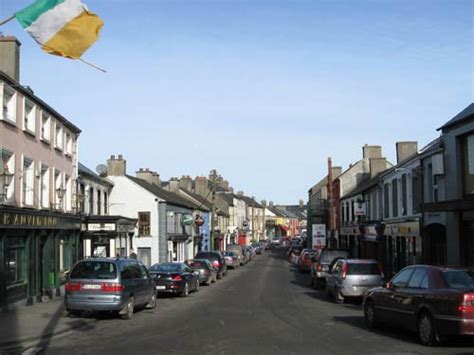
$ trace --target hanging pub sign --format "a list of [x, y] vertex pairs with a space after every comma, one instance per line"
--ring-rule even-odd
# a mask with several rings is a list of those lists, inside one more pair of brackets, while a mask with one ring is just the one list
[[203, 225], [205, 221], [204, 220], [201, 216], [201, 214], [200, 216], [199, 214], [195, 216], [194, 220], [194, 224], [199, 227]]
[[354, 212], [355, 216], [366, 216], [367, 213], [366, 208], [366, 203], [364, 202], [356, 202]]
[[194, 219], [193, 219], [192, 215], [188, 214], [183, 214], [181, 218], [181, 224], [184, 226], [192, 225], [194, 223]]

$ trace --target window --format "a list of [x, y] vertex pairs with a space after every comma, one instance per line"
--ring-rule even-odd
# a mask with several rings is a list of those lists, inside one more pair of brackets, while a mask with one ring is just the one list
[[413, 288], [420, 288], [421, 286], [421, 284], [426, 273], [425, 269], [416, 269], [413, 273], [412, 278], [411, 276], [410, 280], [408, 284], [408, 287]]
[[421, 211], [422, 197], [422, 180], [419, 173], [415, 171], [412, 174], [412, 212], [413, 214], [420, 213]]
[[402, 203], [402, 215], [407, 215], [407, 178], [406, 174], [403, 174], [401, 179], [401, 183]]
[[79, 187], [79, 209], [81, 213], [85, 213], [85, 186], [84, 184], [80, 184]]
[[24, 124], [23, 129], [29, 132], [34, 134], [35, 133], [36, 123], [36, 108], [34, 104], [30, 101], [26, 99], [25, 98], [24, 105]]
[[384, 184], [384, 218], [388, 218], [390, 217], [389, 212], [389, 184]]
[[463, 172], [464, 194], [469, 195], [474, 194], [474, 134], [466, 136], [463, 140], [463, 149], [462, 153], [463, 163], [463, 168], [464, 166]]
[[66, 154], [68, 155], [72, 155], [72, 150], [73, 142], [72, 135], [70, 133], [66, 133]]
[[[8, 150], [4, 149], [0, 149], [0, 173], [7, 172], [14, 173], [15, 169], [15, 157], [14, 153]], [[13, 200], [14, 196], [14, 186], [15, 184], [13, 180], [9, 185], [6, 192], [3, 185], [0, 185], [0, 201], [9, 201]]]
[[175, 213], [171, 211], [168, 211], [167, 214], [167, 233], [175, 233], [175, 221], [174, 223], [175, 217]]
[[406, 269], [408, 270], [403, 270], [400, 272], [393, 278], [392, 283], [395, 286], [402, 286], [407, 284], [410, 277], [413, 272], [413, 269]]
[[101, 190], [97, 190], [97, 215], [101, 215]]
[[427, 189], [426, 194], [426, 201], [429, 202], [433, 202], [433, 169], [432, 164], [428, 164], [426, 167]]
[[70, 176], [66, 175], [65, 180], [65, 191], [63, 199], [64, 201], [66, 211], [71, 211], [72, 209], [72, 180]]
[[56, 123], [55, 132], [55, 148], [62, 149], [63, 149], [63, 133], [62, 126], [58, 123]]
[[41, 124], [41, 139], [46, 142], [50, 142], [51, 138], [51, 117], [49, 116], [44, 112], [42, 113]]
[[3, 91], [3, 115], [2, 113], [3, 120], [14, 123], [16, 124], [17, 120], [16, 119], [16, 108], [17, 96], [15, 91], [11, 88], [4, 84]]
[[21, 175], [22, 181], [22, 202], [23, 206], [33, 206], [34, 202], [34, 175], [35, 177], [34, 169], [34, 165], [33, 160], [28, 158], [24, 157], [23, 162], [22, 177]]
[[61, 205], [62, 199], [60, 199], [58, 194], [57, 191], [59, 188], [63, 188], [62, 182], [62, 178], [61, 173], [57, 170], [55, 170], [54, 177], [54, 181], [55, 205], [56, 209], [60, 209], [62, 207]]
[[150, 234], [150, 212], [138, 212], [138, 221], [139, 225], [138, 226], [138, 230], [139, 236], [149, 236]]
[[398, 181], [397, 179], [393, 179], [392, 182], [392, 217], [397, 217], [398, 215]]
[[137, 250], [137, 257], [145, 266], [150, 267], [151, 265], [151, 248], [140, 248], [140, 246]]
[[108, 213], [108, 196], [107, 192], [104, 192], [104, 214], [107, 215]]
[[89, 209], [88, 213], [91, 215], [95, 214], [94, 213], [94, 191], [93, 187], [89, 187], [89, 191], [88, 195], [89, 199]]
[[7, 237], [6, 264], [6, 268], [8, 280], [8, 284], [12, 284], [21, 282], [26, 279], [26, 269], [25, 265], [26, 261], [25, 257], [25, 242], [24, 238], [18, 237]]
[[47, 165], [43, 164], [41, 165], [40, 180], [40, 207], [43, 208], [48, 208], [49, 206], [49, 170]]
[[439, 181], [439, 177], [438, 175], [434, 175], [433, 178], [433, 202], [438, 202], [439, 200], [439, 191], [438, 187]]
[[116, 279], [117, 275], [117, 269], [114, 263], [110, 262], [102, 261], [82, 261], [76, 265], [71, 273], [70, 278], [73, 279], [101, 279], [105, 280], [110, 279]]

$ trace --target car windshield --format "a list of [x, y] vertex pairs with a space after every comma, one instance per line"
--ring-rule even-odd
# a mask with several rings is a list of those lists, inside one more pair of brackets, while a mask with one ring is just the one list
[[348, 252], [344, 251], [332, 251], [330, 252], [323, 252], [320, 258], [320, 261], [324, 263], [329, 263], [336, 258], [345, 258], [348, 256]]
[[348, 269], [347, 274], [352, 275], [380, 275], [380, 270], [378, 264], [374, 263], [349, 263], [348, 265]]
[[111, 262], [101, 261], [82, 261], [76, 265], [71, 273], [70, 278], [73, 279], [115, 279], [117, 276], [117, 269], [115, 264]]
[[163, 264], [156, 264], [151, 267], [150, 267], [149, 271], [154, 272], [177, 272], [181, 270], [181, 264], [173, 263], [167, 263]]
[[451, 270], [443, 272], [443, 276], [449, 288], [463, 289], [466, 288], [474, 288], [474, 276], [473, 272], [466, 271], [462, 270]]

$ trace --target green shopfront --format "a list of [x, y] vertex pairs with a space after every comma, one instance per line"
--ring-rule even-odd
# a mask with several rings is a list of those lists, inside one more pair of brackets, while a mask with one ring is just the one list
[[30, 210], [6, 206], [1, 206], [0, 211], [0, 308], [5, 308], [12, 305], [20, 305], [31, 304], [45, 299], [60, 295], [61, 286], [66, 282], [67, 275], [79, 256], [80, 234], [81, 222], [80, 217], [74, 215], [54, 212]]

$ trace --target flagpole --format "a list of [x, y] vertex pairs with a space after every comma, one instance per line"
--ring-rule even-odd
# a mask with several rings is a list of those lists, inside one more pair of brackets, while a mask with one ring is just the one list
[[11, 15], [11, 16], [4, 19], [5, 20], [0, 21], [0, 26], [1, 26], [7, 23], [15, 18], [15, 15]]
[[106, 73], [106, 70], [99, 67], [81, 58], [78, 58], [78, 60], [85, 64], [90, 66], [95, 69], [100, 71]]

